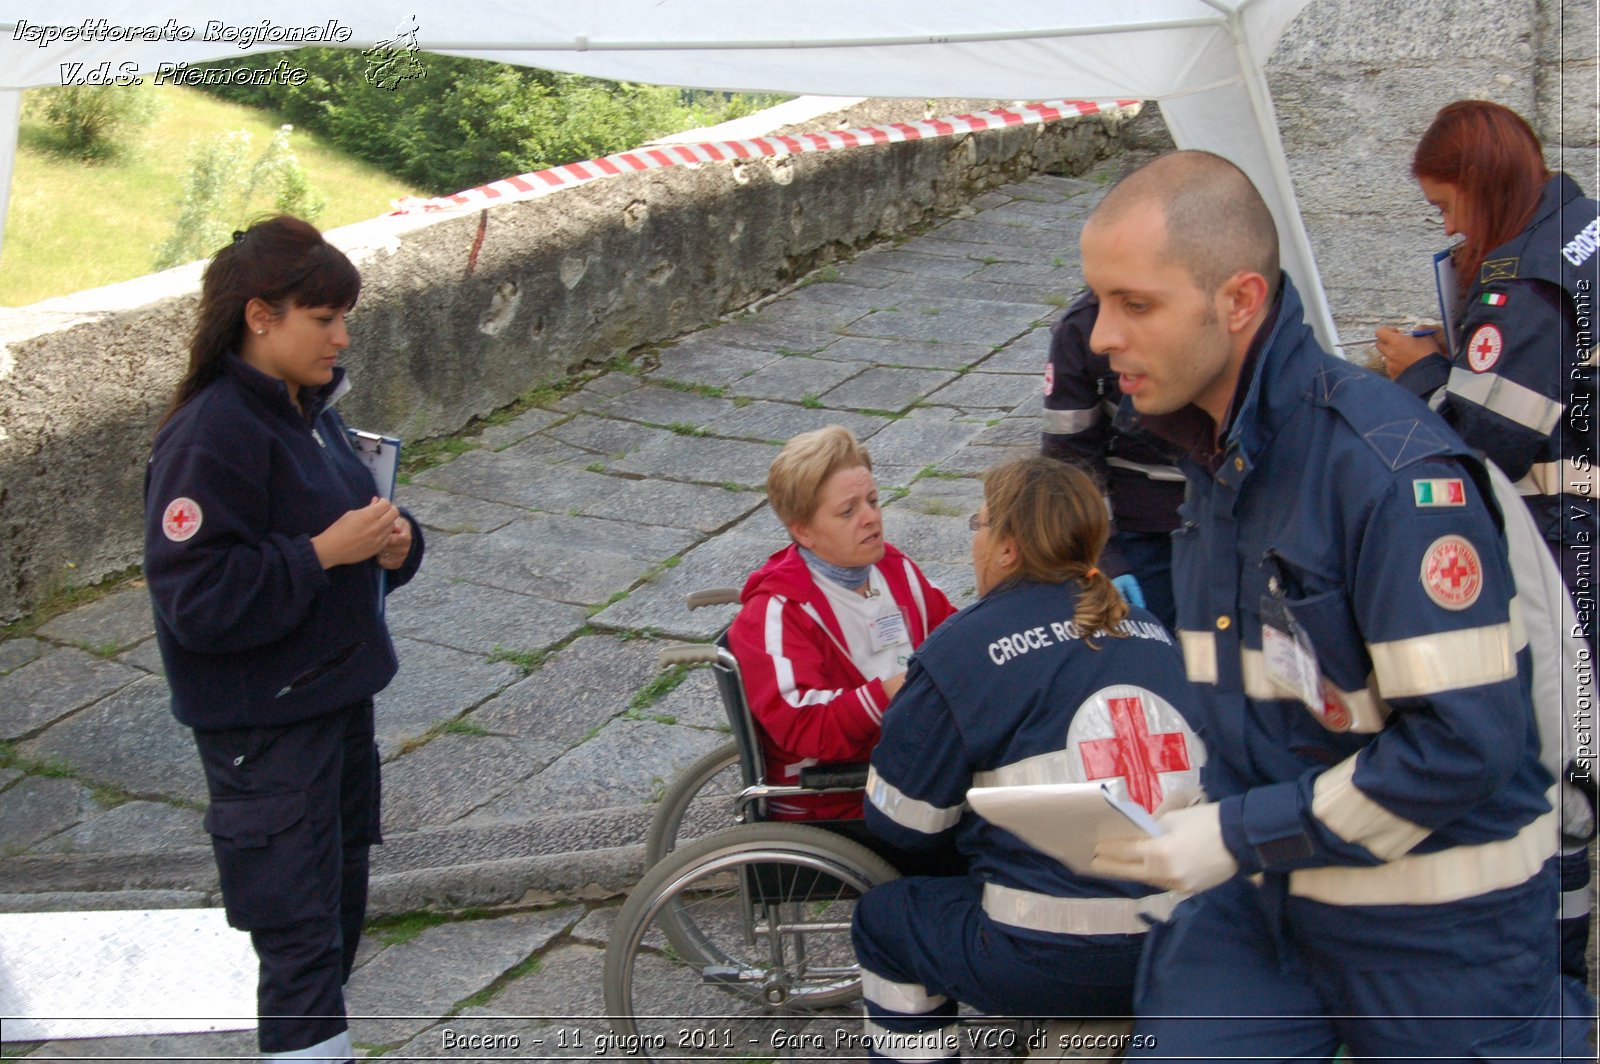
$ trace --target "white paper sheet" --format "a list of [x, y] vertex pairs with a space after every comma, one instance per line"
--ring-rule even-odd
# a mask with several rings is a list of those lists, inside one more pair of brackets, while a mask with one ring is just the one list
[[1116, 799], [1102, 783], [1070, 783], [971, 788], [966, 797], [973, 810], [990, 822], [1014, 834], [1033, 847], [1059, 860], [1076, 873], [1087, 874], [1096, 842], [1105, 838], [1127, 838], [1161, 834], [1161, 829], [1139, 804]]

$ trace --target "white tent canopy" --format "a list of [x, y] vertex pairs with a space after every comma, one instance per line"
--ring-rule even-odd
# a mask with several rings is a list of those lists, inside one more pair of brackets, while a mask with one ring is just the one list
[[[1326, 343], [1336, 339], [1307, 236], [1299, 216], [1262, 67], [1285, 29], [1309, 0], [918, 0], [811, 0], [802, 4], [715, 0], [585, 0], [569, 3], [462, 0], [413, 18], [414, 6], [394, 0], [361, 0], [333, 5], [292, 0], [264, 4], [234, 0], [152, 0], [88, 3], [10, 0], [0, 26], [0, 238], [9, 190], [21, 88], [61, 84], [64, 66], [110, 64], [111, 73], [154, 74], [161, 64], [192, 63], [298, 46], [281, 35], [334, 24], [341, 45], [362, 48], [393, 40], [402, 25], [424, 50], [630, 81], [730, 90], [865, 96], [1112, 100], [1133, 98], [1159, 101], [1177, 145], [1212, 150], [1240, 164], [1262, 190], [1278, 221], [1285, 265], [1304, 291], [1312, 320]], [[244, 33], [269, 38], [240, 49]]]

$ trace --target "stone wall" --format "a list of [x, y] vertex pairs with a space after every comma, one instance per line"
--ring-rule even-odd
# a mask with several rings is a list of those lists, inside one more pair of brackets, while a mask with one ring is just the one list
[[[674, 337], [769, 294], [841, 254], [905, 230], [983, 191], [1037, 171], [1076, 173], [1115, 149], [1122, 117], [1109, 116], [845, 151], [651, 171], [605, 180], [527, 202], [459, 215], [376, 219], [331, 234], [363, 271], [364, 287], [345, 361], [358, 387], [340, 404], [348, 423], [416, 440], [455, 431], [545, 382]], [[60, 587], [88, 583], [139, 562], [142, 479], [150, 439], [185, 361], [184, 347], [197, 295], [199, 265], [0, 313], [0, 621], [16, 617]], [[814, 128], [856, 124], [869, 115], [864, 111], [818, 119]], [[886, 117], [879, 101], [872, 118], [923, 118], [923, 105]]]
[[1371, 336], [1375, 325], [1439, 319], [1430, 257], [1446, 244], [1436, 212], [1427, 205], [1408, 172], [1416, 143], [1442, 105], [1462, 98], [1484, 98], [1504, 104], [1526, 116], [1544, 141], [1549, 166], [1568, 170], [1591, 195], [1596, 190], [1596, 0], [1313, 0], [1288, 29], [1268, 67], [1268, 79], [1299, 200], [1338, 327], [1345, 340]]

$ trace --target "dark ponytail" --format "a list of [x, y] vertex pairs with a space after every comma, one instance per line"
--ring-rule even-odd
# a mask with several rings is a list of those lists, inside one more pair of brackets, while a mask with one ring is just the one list
[[361, 284], [359, 273], [342, 252], [328, 243], [314, 226], [290, 215], [279, 215], [234, 233], [232, 242], [215, 253], [205, 271], [195, 326], [190, 340], [188, 369], [178, 385], [162, 425], [201, 390], [221, 375], [226, 354], [240, 350], [245, 324], [244, 309], [252, 298], [260, 298], [281, 314], [291, 305], [305, 307], [330, 306], [348, 310], [358, 300]]

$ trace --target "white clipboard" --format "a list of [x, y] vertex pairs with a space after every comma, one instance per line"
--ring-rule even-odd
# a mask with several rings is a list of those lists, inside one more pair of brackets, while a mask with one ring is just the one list
[[1165, 833], [1149, 812], [1133, 801], [1118, 798], [1102, 783], [1067, 783], [971, 788], [966, 799], [973, 810], [989, 822], [1008, 831], [1040, 851], [1059, 860], [1077, 874], [1091, 874], [1089, 866], [1097, 842], [1103, 839], [1152, 837]]
[[356, 454], [371, 472], [378, 492], [384, 498], [392, 501], [397, 482], [401, 443], [398, 438], [347, 427], [349, 441]]

